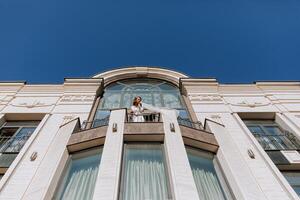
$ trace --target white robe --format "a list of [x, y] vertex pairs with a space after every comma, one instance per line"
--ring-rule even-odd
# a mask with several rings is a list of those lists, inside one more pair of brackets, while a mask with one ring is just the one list
[[144, 122], [144, 118], [142, 114], [142, 113], [144, 110], [143, 106], [133, 106], [135, 105], [131, 106], [131, 112], [133, 113], [132, 118], [133, 122]]
[[[150, 112], [161, 113], [164, 109], [171, 110], [168, 108], [161, 108], [157, 107], [144, 103], [142, 103], [142, 106], [131, 106], [131, 110], [133, 114], [132, 117], [133, 122], [144, 122], [145, 120], [142, 114], [144, 110], [145, 107], [146, 109], [152, 111]], [[176, 113], [178, 117], [179, 113], [176, 109]]]

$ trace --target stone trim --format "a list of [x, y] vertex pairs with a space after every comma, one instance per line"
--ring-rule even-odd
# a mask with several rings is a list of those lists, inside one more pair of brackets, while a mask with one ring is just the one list
[[67, 144], [67, 148], [69, 152], [73, 152], [82, 150], [90, 148], [97, 146], [103, 145], [105, 141], [105, 138], [108, 126], [102, 126], [104, 127], [99, 127], [85, 130], [80, 132], [74, 133], [71, 136]]
[[180, 126], [180, 128], [183, 140], [185, 144], [186, 145], [201, 149], [211, 152], [216, 153], [219, 147], [218, 143], [214, 135], [208, 132], [198, 130], [183, 126]]
[[182, 78], [188, 78], [188, 76], [184, 74], [174, 71], [166, 69], [151, 67], [145, 67], [142, 66], [138, 67], [130, 67], [111, 70], [95, 75], [93, 78], [103, 78], [105, 86], [113, 82], [124, 79], [133, 78], [143, 77], [160, 79], [168, 81], [178, 86], [179, 86], [179, 79]]

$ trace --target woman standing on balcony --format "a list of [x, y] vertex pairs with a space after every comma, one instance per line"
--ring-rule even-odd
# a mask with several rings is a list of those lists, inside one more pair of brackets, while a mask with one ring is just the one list
[[142, 105], [142, 98], [140, 96], [136, 96], [133, 101], [133, 105], [131, 106], [132, 118], [133, 122], [144, 122], [144, 118], [142, 114], [142, 113], [144, 110], [143, 106]]
[[142, 104], [142, 98], [140, 96], [136, 96], [133, 101], [133, 105], [131, 106], [132, 120], [134, 122], [144, 122], [145, 120], [143, 116], [144, 107], [152, 112], [159, 113], [161, 112], [161, 109], [145, 103]]

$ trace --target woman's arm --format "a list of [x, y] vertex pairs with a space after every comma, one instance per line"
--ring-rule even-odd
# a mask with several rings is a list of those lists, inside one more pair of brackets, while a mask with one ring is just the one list
[[137, 112], [137, 107], [135, 106], [131, 106], [131, 113], [135, 114], [136, 116]]

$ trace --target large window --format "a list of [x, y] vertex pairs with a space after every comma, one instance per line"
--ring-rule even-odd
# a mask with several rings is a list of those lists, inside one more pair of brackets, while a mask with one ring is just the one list
[[94, 150], [90, 150], [78, 153], [72, 154], [70, 160], [61, 180], [59, 186], [55, 195], [54, 199], [59, 200], [88, 200], [92, 199], [94, 193], [95, 185], [98, 173], [98, 170], [101, 158], [102, 149], [98, 149]]
[[195, 149], [194, 148], [186, 147], [189, 161], [193, 175], [200, 199], [211, 200], [225, 200], [226, 198], [224, 192], [222, 188], [219, 180], [216, 173], [213, 162], [213, 154]]
[[144, 102], [153, 106], [160, 107], [164, 107], [176, 109], [178, 110], [182, 118], [189, 118], [189, 116], [182, 98], [180, 92], [178, 88], [172, 84], [165, 81], [155, 79], [145, 78], [138, 79], [129, 79], [115, 82], [106, 87], [100, 101], [95, 117], [96, 120], [102, 119], [108, 116], [110, 109], [122, 108], [126, 108], [130, 109], [133, 100], [135, 96], [141, 96]]
[[[296, 136], [289, 132], [283, 129], [273, 120], [243, 120], [251, 132], [275, 164], [280, 168], [280, 166], [285, 165], [293, 166], [293, 163], [290, 163], [282, 153], [286, 150], [290, 150], [299, 151], [300, 149], [300, 141], [296, 137]], [[300, 171], [282, 171], [282, 173], [289, 183], [293, 188], [298, 195], [300, 194]], [[294, 169], [298, 169], [297, 165], [294, 165]]]
[[271, 120], [264, 120], [258, 121], [250, 120], [246, 120], [244, 121], [251, 132], [253, 134], [260, 144], [264, 149], [265, 150], [295, 150], [300, 149], [300, 147], [298, 139], [292, 134], [288, 132], [283, 130], [275, 121]]
[[39, 121], [9, 121], [4, 123], [0, 130], [0, 166], [3, 167], [9, 167], [10, 165], [13, 161], [34, 131], [39, 123]]
[[168, 178], [166, 171], [163, 152], [161, 144], [156, 144], [146, 143], [144, 144], [125, 144], [124, 159], [123, 167], [121, 191], [120, 195], [120, 199], [125, 200], [140, 200], [144, 199], [155, 200], [161, 200], [172, 199], [169, 191]]
[[295, 172], [291, 171], [285, 171], [287, 172], [282, 172], [282, 173], [292, 187], [298, 195], [299, 197], [300, 195], [300, 172], [298, 171]]

